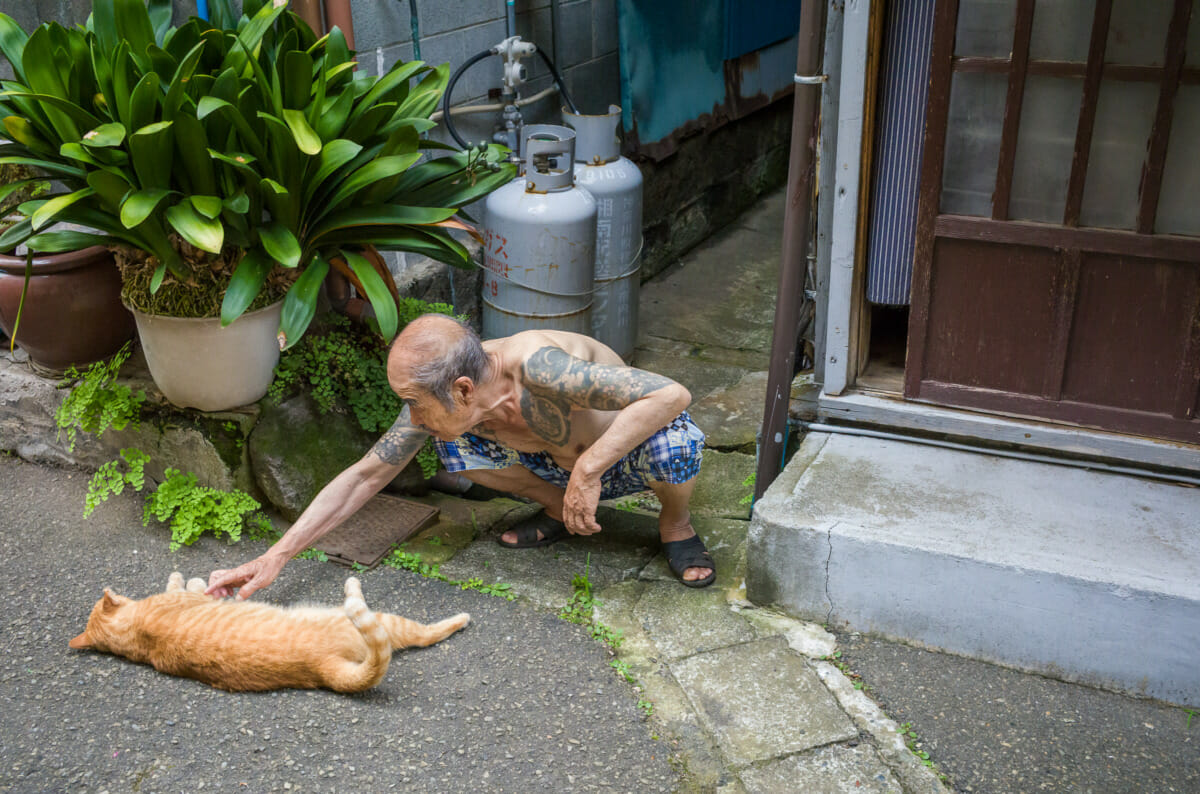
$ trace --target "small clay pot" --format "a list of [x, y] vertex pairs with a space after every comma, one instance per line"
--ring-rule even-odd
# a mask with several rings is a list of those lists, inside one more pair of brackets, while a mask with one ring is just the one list
[[[102, 246], [57, 254], [35, 254], [19, 325], [16, 329], [15, 343], [27, 352], [34, 367], [52, 373], [61, 373], [69, 366], [80, 368], [113, 355], [134, 335], [134, 318], [120, 301], [121, 279], [111, 253]], [[7, 335], [13, 335], [25, 279], [26, 262], [23, 256], [0, 255], [0, 325]]]

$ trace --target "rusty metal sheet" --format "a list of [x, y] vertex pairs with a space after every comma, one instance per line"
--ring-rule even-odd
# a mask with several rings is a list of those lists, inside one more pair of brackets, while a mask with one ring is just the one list
[[436, 522], [440, 512], [438, 508], [402, 498], [381, 494], [373, 498], [341, 526], [324, 536], [313, 548], [325, 553], [331, 562], [350, 567], [356, 563], [368, 569], [376, 567], [393, 547]]

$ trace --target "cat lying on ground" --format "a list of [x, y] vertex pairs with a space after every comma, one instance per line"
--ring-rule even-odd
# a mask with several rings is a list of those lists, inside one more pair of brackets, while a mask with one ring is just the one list
[[388, 669], [393, 649], [430, 646], [469, 624], [470, 616], [466, 612], [428, 626], [395, 615], [370, 611], [365, 604], [358, 579], [350, 576], [345, 583], [346, 600], [341, 608], [301, 606], [286, 608], [246, 601], [219, 600], [204, 595], [205, 581], [195, 578], [184, 587], [182, 574], [175, 572], [170, 576], [166, 592], [136, 601], [106, 590], [90, 614], [85, 631], [68, 643], [71, 648], [100, 650], [149, 664], [164, 673], [197, 679], [228, 691], [258, 691], [285, 688], [327, 688], [340, 692], [358, 692], [379, 684]]

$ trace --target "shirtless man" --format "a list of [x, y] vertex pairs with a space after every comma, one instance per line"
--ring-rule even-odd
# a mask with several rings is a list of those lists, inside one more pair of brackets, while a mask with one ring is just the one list
[[273, 582], [287, 561], [346, 520], [396, 476], [431, 435], [444, 466], [478, 484], [532, 499], [545, 507], [540, 517], [500, 536], [500, 544], [514, 549], [546, 545], [572, 534], [589, 535], [602, 530], [595, 517], [599, 500], [652, 489], [662, 504], [658, 527], [670, 565], [685, 586], [704, 587], [716, 578], [712, 560], [690, 523], [688, 506], [700, 465], [703, 435], [684, 412], [691, 399], [686, 388], [667, 378], [626, 366], [612, 350], [588, 337], [567, 332], [529, 331], [483, 343], [468, 325], [434, 313], [409, 323], [393, 344], [388, 361], [389, 386], [406, 402], [399, 418], [367, 454], [324, 487], [287, 533], [263, 555], [234, 569], [213, 571], [206, 593], [244, 599]]

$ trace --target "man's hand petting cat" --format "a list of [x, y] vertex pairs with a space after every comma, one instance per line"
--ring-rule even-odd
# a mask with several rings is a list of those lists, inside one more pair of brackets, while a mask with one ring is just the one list
[[240, 600], [246, 599], [259, 590], [266, 587], [272, 583], [284, 566], [287, 560], [277, 560], [274, 556], [264, 555], [231, 570], [215, 570], [210, 575], [205, 594], [219, 598], [233, 596], [236, 587], [236, 597]]

